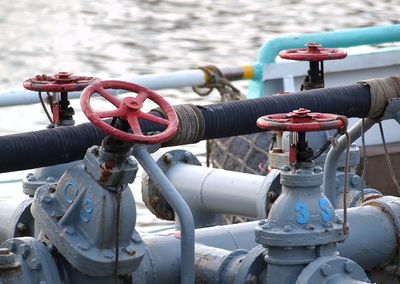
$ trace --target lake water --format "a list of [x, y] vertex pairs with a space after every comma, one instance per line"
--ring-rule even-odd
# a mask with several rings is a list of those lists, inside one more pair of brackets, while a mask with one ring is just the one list
[[[132, 0], [64, 1], [24, 0], [2, 1], [0, 12], [0, 85], [1, 89], [20, 87], [23, 81], [38, 74], [53, 74], [59, 71], [68, 71], [81, 75], [94, 76], [105, 79], [131, 76], [135, 74], [158, 73], [194, 68], [201, 65], [212, 64], [219, 66], [231, 66], [254, 63], [258, 48], [267, 40], [282, 34], [326, 31], [345, 28], [398, 23], [400, 12], [399, 1], [342, 0], [334, 1], [307, 0], [303, 1], [261, 0], [245, 1], [219, 0], [152, 0], [148, 1]], [[48, 122], [39, 105], [2, 108], [0, 114], [0, 135], [44, 128]], [[219, 100], [217, 93], [205, 98], [201, 98], [192, 93], [190, 89], [164, 90], [159, 92], [173, 104], [185, 102], [207, 103]], [[19, 183], [0, 185], [9, 198], [21, 197]], [[142, 225], [157, 223], [140, 202], [138, 222]], [[79, 100], [73, 100], [72, 104], [77, 112], [76, 119], [78, 123], [86, 121], [79, 108]], [[18, 179], [27, 173], [1, 174], [1, 180]], [[196, 153], [204, 152], [204, 142], [189, 149]], [[134, 184], [136, 200], [140, 201], [139, 186]], [[245, 92], [246, 86], [240, 85]]]

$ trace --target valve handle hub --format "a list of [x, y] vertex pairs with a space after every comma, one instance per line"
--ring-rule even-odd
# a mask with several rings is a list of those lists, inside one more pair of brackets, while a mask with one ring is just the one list
[[100, 79], [94, 77], [78, 76], [72, 75], [72, 73], [66, 72], [60, 72], [52, 76], [42, 75], [37, 75], [36, 77], [25, 80], [23, 83], [24, 88], [34, 91], [43, 92], [66, 92], [81, 91], [90, 84], [100, 81]]
[[282, 50], [279, 54], [280, 57], [284, 59], [294, 60], [301, 61], [309, 61], [313, 62], [318, 61], [332, 60], [341, 59], [345, 58], [347, 56], [347, 52], [343, 50], [339, 49], [329, 48], [320, 48], [320, 44], [314, 43], [307, 43], [306, 48], [302, 48]]
[[[175, 135], [177, 131], [179, 121], [176, 113], [173, 107], [162, 97], [154, 92], [139, 85], [127, 82], [112, 80], [100, 81], [85, 88], [81, 95], [80, 102], [82, 110], [90, 121], [97, 127], [109, 135], [126, 142], [133, 142], [147, 144], [159, 144], [167, 141]], [[90, 98], [95, 92], [99, 94], [117, 108], [113, 110], [103, 111], [94, 111], [90, 104]], [[139, 120], [147, 120], [166, 127], [162, 132], [152, 135], [146, 135], [142, 132]], [[147, 113], [140, 111], [146, 99], [151, 100], [161, 108], [167, 118], [163, 118]], [[101, 119], [106, 118], [118, 118], [127, 121], [133, 133], [127, 133], [108, 124]], [[138, 94], [135, 97], [126, 97], [121, 101], [105, 90], [107, 89], [121, 89]]]

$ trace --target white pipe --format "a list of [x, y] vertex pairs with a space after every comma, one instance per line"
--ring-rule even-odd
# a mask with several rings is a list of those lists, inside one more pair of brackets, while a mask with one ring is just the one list
[[[185, 70], [160, 74], [155, 74], [139, 75], [132, 77], [127, 77], [119, 78], [118, 80], [126, 81], [141, 85], [152, 90], [167, 89], [197, 86], [205, 84], [207, 79], [205, 72], [199, 69], [192, 70]], [[23, 88], [11, 89], [0, 92], [0, 107], [27, 104], [39, 103], [37, 92], [30, 91]], [[253, 68], [250, 64], [245, 66], [231, 67], [226, 67], [220, 69], [224, 76], [230, 80], [252, 79], [253, 73]], [[72, 92], [67, 96], [71, 99], [80, 97], [80, 92]], [[116, 95], [126, 92], [121, 90], [108, 90], [111, 94]], [[109, 78], [100, 78], [103, 79], [111, 79]]]

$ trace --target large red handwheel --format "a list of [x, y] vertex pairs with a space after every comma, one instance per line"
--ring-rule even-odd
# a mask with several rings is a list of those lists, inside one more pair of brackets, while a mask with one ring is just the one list
[[75, 76], [71, 73], [65, 72], [60, 72], [52, 76], [42, 75], [37, 75], [36, 77], [25, 80], [23, 83], [24, 88], [34, 91], [47, 92], [66, 92], [81, 91], [90, 84], [100, 81], [100, 79], [93, 77], [79, 76]]
[[[80, 100], [81, 108], [89, 120], [97, 127], [106, 133], [120, 140], [127, 142], [133, 142], [147, 144], [157, 144], [165, 142], [174, 136], [178, 128], [178, 118], [174, 109], [164, 98], [152, 91], [136, 84], [120, 81], [110, 80], [108, 81], [100, 81], [85, 88], [81, 94]], [[97, 93], [114, 105], [118, 109], [106, 111], [94, 111], [90, 104], [90, 97]], [[143, 134], [139, 123], [139, 119], [146, 120], [165, 126], [167, 128], [160, 133], [149, 136]], [[143, 104], [146, 99], [153, 101], [161, 108], [167, 119], [147, 113], [141, 111]], [[133, 133], [128, 133], [120, 130], [106, 123], [101, 119], [116, 117], [127, 121], [131, 128]], [[116, 98], [106, 91], [106, 89], [120, 89], [136, 93], [137, 97], [125, 97], [122, 101]]]
[[347, 123], [345, 117], [337, 115], [332, 114], [320, 113], [311, 113], [311, 111], [303, 108], [299, 109], [289, 113], [285, 113], [268, 115], [260, 117], [257, 121], [257, 125], [261, 128], [269, 130], [279, 131], [300, 132], [308, 132], [328, 130], [335, 129], [344, 129]]
[[339, 49], [329, 48], [321, 48], [319, 44], [313, 43], [306, 44], [307, 48], [303, 48], [293, 49], [282, 50], [279, 54], [280, 57], [285, 59], [303, 61], [320, 61], [340, 59], [347, 57], [347, 52], [343, 50]]

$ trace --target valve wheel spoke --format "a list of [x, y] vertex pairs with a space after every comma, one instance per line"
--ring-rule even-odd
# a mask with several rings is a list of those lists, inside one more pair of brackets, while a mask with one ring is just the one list
[[161, 125], [167, 126], [169, 125], [169, 121], [166, 119], [159, 117], [146, 113], [140, 113], [139, 116], [139, 118], [147, 120]]
[[96, 86], [95, 91], [108, 101], [118, 108], [120, 107], [121, 103], [120, 101], [109, 93], [103, 88], [99, 86]]
[[121, 109], [116, 109], [116, 110], [98, 111], [96, 112], [99, 117], [102, 118], [122, 117], [125, 117], [125, 111]]
[[127, 119], [130, 126], [134, 134], [141, 135], [143, 134], [140, 127], [139, 121], [137, 116], [128, 116]]

